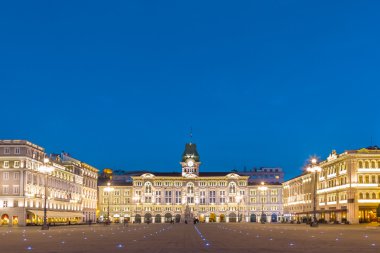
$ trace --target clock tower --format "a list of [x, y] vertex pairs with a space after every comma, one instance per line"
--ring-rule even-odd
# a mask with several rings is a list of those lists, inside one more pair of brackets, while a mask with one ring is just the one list
[[199, 176], [199, 167], [201, 163], [200, 162], [199, 155], [196, 148], [196, 144], [190, 143], [185, 144], [185, 149], [182, 156], [182, 160], [180, 163], [182, 167], [182, 176], [187, 177], [194, 177]]

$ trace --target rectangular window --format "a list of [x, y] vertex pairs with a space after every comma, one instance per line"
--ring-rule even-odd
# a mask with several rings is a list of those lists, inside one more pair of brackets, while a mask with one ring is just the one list
[[194, 203], [194, 197], [187, 197], [187, 203], [191, 204]]
[[161, 203], [161, 191], [157, 191], [155, 192], [156, 198], [155, 202], [157, 203]]
[[3, 166], [5, 168], [9, 168], [9, 161], [4, 161]]
[[19, 168], [20, 166], [20, 162], [18, 161], [14, 161], [14, 168]]
[[176, 191], [175, 194], [175, 203], [177, 204], [181, 204], [181, 191]]
[[18, 172], [14, 172], [14, 179], [17, 180], [19, 179], [20, 173]]
[[216, 191], [210, 191], [209, 194], [210, 194], [209, 197], [210, 203], [215, 203], [216, 201]]
[[3, 179], [5, 180], [9, 180], [9, 172], [3, 172]]
[[21, 148], [17, 147], [15, 149], [15, 154], [20, 154], [21, 152], [20, 153], [20, 149]]
[[165, 203], [171, 203], [172, 201], [172, 192], [170, 191], [165, 191]]
[[9, 186], [7, 185], [3, 185], [2, 189], [3, 187], [3, 194], [9, 194]]
[[19, 194], [20, 193], [19, 189], [19, 185], [14, 185], [13, 188], [13, 194]]
[[276, 190], [271, 190], [271, 195], [277, 195], [278, 193], [278, 191]]
[[3, 207], [8, 207], [8, 201], [3, 201]]
[[206, 204], [206, 203], [205, 199], [206, 201], [205, 197], [206, 195], [205, 191], [200, 191], [200, 204]]
[[4, 154], [10, 154], [10, 148], [4, 148]]

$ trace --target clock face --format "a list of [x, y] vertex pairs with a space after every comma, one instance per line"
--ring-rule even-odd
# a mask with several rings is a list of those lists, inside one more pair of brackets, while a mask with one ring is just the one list
[[193, 167], [194, 165], [194, 161], [191, 159], [190, 158], [187, 162], [187, 166], [189, 167]]

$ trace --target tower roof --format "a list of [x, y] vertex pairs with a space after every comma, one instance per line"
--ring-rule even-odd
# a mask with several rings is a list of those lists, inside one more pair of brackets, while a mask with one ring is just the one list
[[199, 155], [196, 148], [196, 144], [192, 143], [188, 143], [185, 145], [185, 149], [182, 156], [182, 162], [184, 162], [187, 160], [185, 159], [191, 158], [195, 160], [195, 162], [199, 162]]

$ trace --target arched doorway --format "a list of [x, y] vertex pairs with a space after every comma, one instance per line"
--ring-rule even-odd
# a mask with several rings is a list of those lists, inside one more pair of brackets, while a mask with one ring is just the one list
[[229, 216], [229, 222], [237, 222], [237, 217], [235, 213], [230, 213]]
[[136, 213], [135, 219], [135, 223], [141, 223], [141, 215], [137, 214]]
[[165, 217], [165, 223], [170, 223], [172, 220], [172, 215], [170, 213], [166, 213], [164, 217]]
[[225, 222], [225, 216], [226, 215], [222, 214], [220, 216], [220, 222]]
[[271, 222], [277, 222], [277, 214], [273, 213], [271, 216]]
[[179, 214], [178, 213], [175, 217], [175, 222], [178, 223], [179, 223], [181, 219], [181, 215]]
[[155, 217], [155, 223], [161, 223], [161, 215], [159, 214], [158, 213]]
[[152, 215], [150, 213], [146, 213], [144, 216], [144, 222], [147, 223], [152, 223]]
[[261, 216], [260, 221], [263, 222], [267, 222], [267, 216], [264, 212]]
[[210, 213], [209, 220], [209, 222], [216, 222], [216, 217], [215, 213]]
[[125, 216], [124, 214], [124, 221], [126, 221], [130, 222], [130, 216], [126, 214]]
[[256, 214], [252, 213], [250, 216], [250, 222], [257, 222], [257, 219]]
[[8, 225], [9, 223], [9, 215], [7, 214], [3, 214], [1, 217], [1, 225]]

